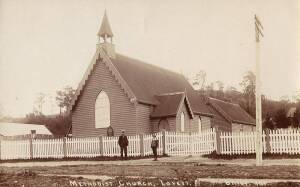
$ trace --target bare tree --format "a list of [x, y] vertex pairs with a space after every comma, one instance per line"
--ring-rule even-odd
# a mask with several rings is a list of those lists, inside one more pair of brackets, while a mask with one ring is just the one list
[[192, 84], [195, 88], [197, 90], [201, 92], [204, 92], [204, 90], [206, 83], [206, 72], [204, 70], [200, 70], [195, 76], [193, 80]]
[[223, 99], [224, 97], [224, 83], [221, 81], [216, 81], [215, 84], [217, 87], [217, 96], [219, 99]]
[[36, 112], [39, 114], [43, 114], [43, 105], [45, 102], [46, 94], [45, 94], [41, 92], [37, 94], [39, 95], [38, 96], [35, 102], [35, 103], [37, 106]]

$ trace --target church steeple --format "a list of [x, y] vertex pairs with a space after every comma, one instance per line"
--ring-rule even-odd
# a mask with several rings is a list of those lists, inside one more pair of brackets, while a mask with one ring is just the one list
[[106, 11], [106, 9], [103, 17], [101, 26], [99, 31], [97, 35], [101, 38], [104, 38], [102, 39], [107, 40], [105, 39], [109, 37], [112, 38], [113, 36], [113, 35], [109, 22], [107, 16]]
[[[107, 15], [105, 9], [104, 17], [103, 15], [102, 23], [100, 29], [97, 34], [99, 39], [98, 42], [97, 46], [100, 47], [102, 47], [106, 52], [110, 58], [115, 58], [115, 51], [112, 38], [113, 38], [113, 33], [109, 23]], [[110, 42], [106, 40], [108, 40], [108, 38], [110, 38]]]

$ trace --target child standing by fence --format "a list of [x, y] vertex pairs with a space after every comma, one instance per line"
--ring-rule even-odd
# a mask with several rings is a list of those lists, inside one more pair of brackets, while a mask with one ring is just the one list
[[157, 161], [157, 149], [159, 144], [159, 140], [157, 138], [155, 134], [153, 134], [153, 137], [151, 142], [151, 146], [153, 153], [154, 157], [154, 161]]

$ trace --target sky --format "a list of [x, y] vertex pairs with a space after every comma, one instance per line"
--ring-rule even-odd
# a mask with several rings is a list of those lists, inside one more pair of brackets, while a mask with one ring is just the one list
[[258, 15], [264, 27], [263, 32], [265, 36], [260, 42], [262, 92], [270, 98], [278, 100], [282, 96], [286, 95], [290, 96], [300, 89], [300, 0], [228, 0], [224, 1], [214, 0], [151, 0], [106, 0], [0, 0], [0, 114], [19, 117], [32, 112], [39, 92], [47, 94], [47, 101], [43, 107], [43, 112], [47, 114], [59, 112], [55, 102], [55, 92], [68, 85], [76, 88], [91, 60], [96, 49], [97, 35], [105, 8], [114, 34], [114, 42], [117, 52], [173, 71], [182, 73], [190, 78], [201, 69], [205, 71], [209, 82], [220, 80], [227, 86], [233, 86], [241, 90], [239, 84], [246, 71], [255, 69], [254, 13]]

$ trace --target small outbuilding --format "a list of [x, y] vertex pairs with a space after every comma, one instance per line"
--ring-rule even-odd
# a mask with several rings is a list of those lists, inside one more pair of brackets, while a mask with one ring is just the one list
[[51, 138], [53, 137], [51, 132], [49, 131], [45, 125], [29, 124], [18, 123], [14, 123], [0, 122], [0, 137], [3, 139], [18, 139], [37, 138]]

